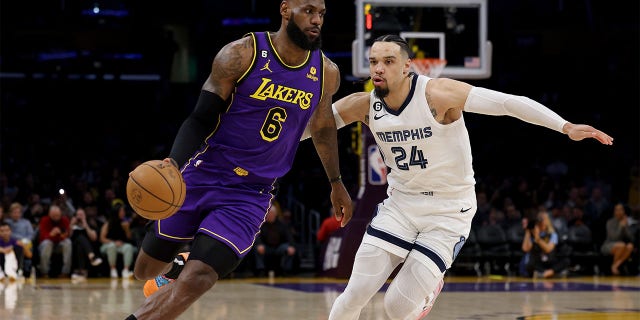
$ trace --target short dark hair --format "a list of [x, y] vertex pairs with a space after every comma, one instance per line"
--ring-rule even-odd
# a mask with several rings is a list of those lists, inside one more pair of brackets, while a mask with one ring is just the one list
[[413, 53], [410, 48], [408, 42], [403, 38], [398, 35], [394, 34], [387, 34], [378, 37], [374, 40], [374, 44], [376, 42], [391, 42], [395, 43], [400, 46], [401, 49], [407, 54], [408, 58], [413, 58]]

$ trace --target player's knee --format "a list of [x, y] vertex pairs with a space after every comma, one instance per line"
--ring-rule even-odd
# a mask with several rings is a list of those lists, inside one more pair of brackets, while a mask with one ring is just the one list
[[199, 296], [206, 292], [213, 287], [219, 278], [218, 273], [202, 261], [192, 260], [187, 263], [187, 265], [178, 279], [177, 284], [178, 290], [183, 291], [189, 295]]
[[146, 254], [142, 250], [136, 260], [134, 268], [134, 277], [138, 280], [148, 280], [154, 278], [163, 272], [167, 265], [167, 263], [152, 258]]
[[384, 308], [385, 312], [390, 319], [404, 319], [414, 311], [419, 307], [415, 302], [416, 301], [411, 301], [408, 296], [410, 294], [405, 292], [403, 293], [398, 290], [387, 291], [384, 297]]
[[358, 294], [358, 292], [346, 290], [340, 294], [338, 298], [335, 300], [333, 309], [338, 310], [342, 310], [340, 311], [345, 312], [348, 310], [359, 310], [363, 308], [369, 302], [368, 296], [362, 294]]
[[233, 271], [238, 265], [241, 259], [236, 254], [236, 253], [227, 246], [218, 240], [203, 234], [197, 234], [192, 244], [189, 259], [192, 260], [198, 260], [211, 267], [219, 278], [223, 278]]
[[353, 290], [348, 292], [345, 291], [344, 297], [344, 301], [346, 305], [355, 306], [362, 306], [362, 307], [367, 304], [368, 300], [365, 295], [361, 294], [357, 294], [359, 293]]
[[136, 263], [136, 267], [134, 269], [134, 276], [136, 280], [142, 280], [144, 281], [149, 280], [153, 278], [159, 274], [159, 273], [152, 275], [154, 274], [148, 270], [150, 269], [143, 267], [139, 267]]

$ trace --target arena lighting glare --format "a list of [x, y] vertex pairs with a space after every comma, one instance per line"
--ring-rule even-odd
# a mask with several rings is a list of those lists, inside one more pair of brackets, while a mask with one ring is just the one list
[[92, 6], [90, 5], [86, 8], [81, 10], [81, 15], [88, 16], [103, 16], [120, 18], [125, 17], [129, 15], [129, 11], [126, 9], [111, 9], [108, 4], [101, 6], [99, 2], [95, 2]]

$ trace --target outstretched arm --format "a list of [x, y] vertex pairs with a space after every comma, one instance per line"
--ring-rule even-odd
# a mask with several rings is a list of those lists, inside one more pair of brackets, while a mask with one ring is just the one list
[[478, 87], [473, 87], [469, 92], [464, 107], [464, 111], [489, 115], [508, 115], [530, 123], [542, 126], [567, 134], [569, 138], [575, 141], [579, 141], [588, 138], [593, 138], [606, 145], [613, 145], [613, 138], [603, 132], [588, 125], [571, 123], [565, 120], [556, 113], [545, 106], [533, 100], [526, 97], [513, 95]]
[[[336, 126], [336, 129], [340, 129], [346, 125], [344, 121], [341, 117], [337, 110], [336, 111], [335, 105], [332, 105], [332, 110]], [[310, 121], [305, 128], [305, 129], [300, 139], [300, 141], [307, 140], [305, 139], [311, 138], [311, 134]]]
[[[368, 125], [368, 113], [370, 92], [356, 92], [340, 99], [332, 104], [332, 111], [337, 129], [339, 129], [354, 122], [359, 121]], [[311, 137], [311, 133], [309, 123], [300, 139], [301, 141]]]

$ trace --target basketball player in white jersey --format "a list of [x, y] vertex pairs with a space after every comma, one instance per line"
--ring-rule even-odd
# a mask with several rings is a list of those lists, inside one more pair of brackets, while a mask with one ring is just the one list
[[[389, 319], [423, 319], [430, 310], [443, 285], [444, 273], [449, 269], [469, 234], [476, 208], [475, 183], [470, 143], [462, 111], [491, 115], [507, 115], [557, 131], [576, 141], [593, 138], [606, 145], [612, 145], [612, 137], [588, 125], [570, 123], [546, 107], [530, 99], [472, 86], [466, 83], [446, 78], [431, 78], [410, 72], [410, 50], [406, 41], [397, 35], [386, 35], [376, 39], [371, 48], [369, 58], [371, 79], [375, 88], [372, 92], [357, 92], [334, 102], [334, 114], [338, 128], [359, 120], [365, 123], [372, 132], [386, 165], [391, 168], [388, 178], [387, 198], [377, 206], [377, 211], [368, 227], [356, 255], [352, 273], [345, 291], [334, 301], [329, 320], [358, 319], [361, 310], [382, 286], [397, 266], [405, 262], [385, 292], [384, 309]], [[351, 216], [339, 216], [344, 227]]]

